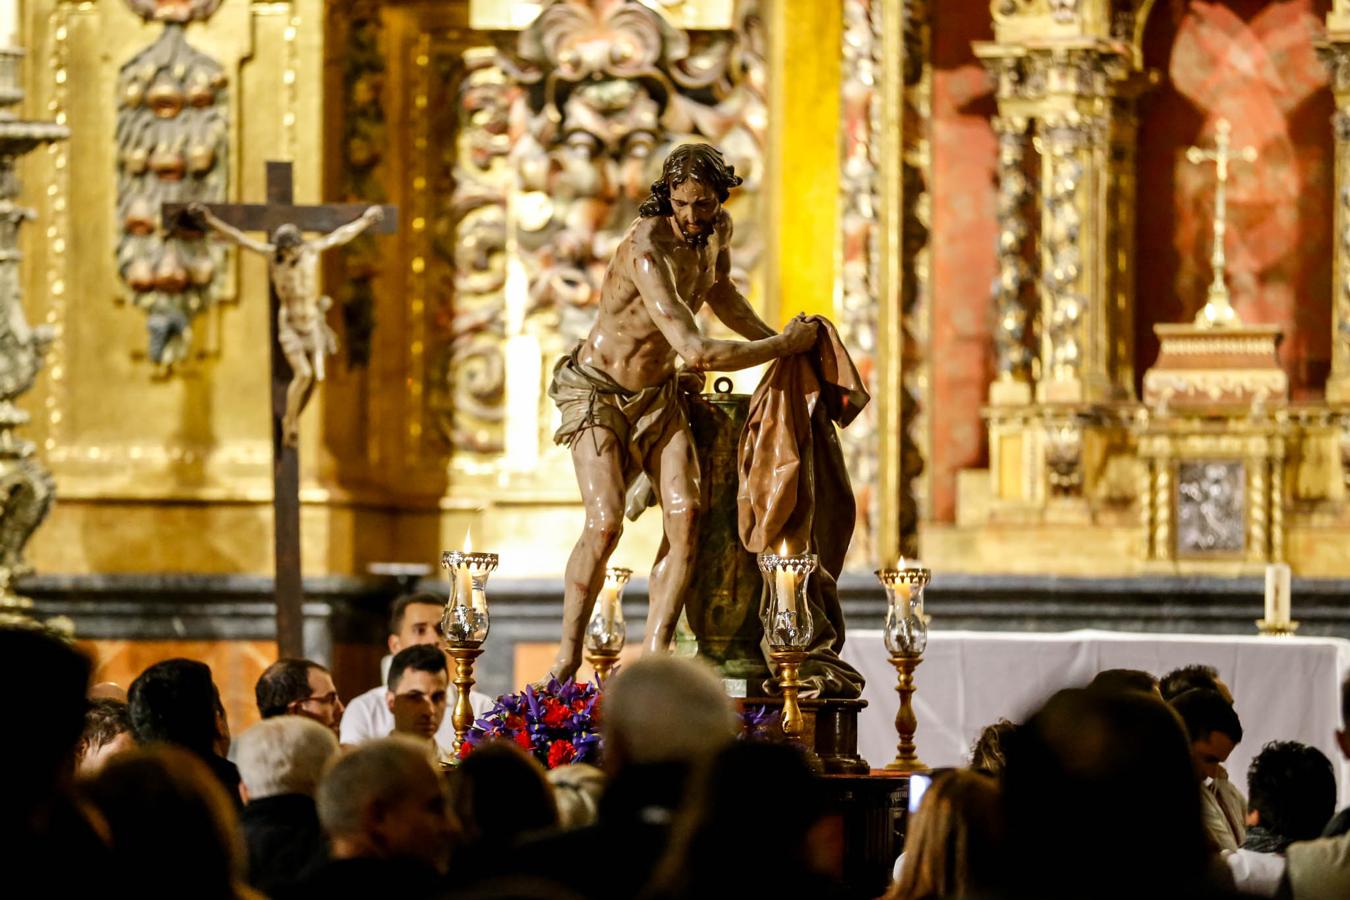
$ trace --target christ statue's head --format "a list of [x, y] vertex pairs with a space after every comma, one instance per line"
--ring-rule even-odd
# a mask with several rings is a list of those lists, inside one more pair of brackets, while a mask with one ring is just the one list
[[294, 254], [303, 243], [303, 235], [299, 228], [292, 224], [283, 224], [277, 228], [273, 236], [273, 241], [278, 258]]
[[714, 229], [721, 205], [729, 196], [731, 189], [741, 184], [743, 179], [735, 175], [734, 166], [726, 163], [720, 151], [709, 144], [684, 144], [674, 149], [665, 160], [660, 178], [651, 185], [651, 194], [638, 209], [642, 217], [669, 216], [688, 243], [698, 246], [706, 244]]

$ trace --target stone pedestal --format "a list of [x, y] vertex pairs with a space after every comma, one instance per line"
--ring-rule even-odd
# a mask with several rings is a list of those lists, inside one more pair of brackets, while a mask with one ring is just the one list
[[[859, 713], [869, 704], [863, 700], [815, 699], [799, 700], [805, 724], [800, 743], [819, 760], [823, 772], [827, 774], [867, 774], [872, 768], [857, 752], [857, 721]], [[782, 697], [757, 697], [738, 701], [740, 708], [760, 706], [781, 712]]]

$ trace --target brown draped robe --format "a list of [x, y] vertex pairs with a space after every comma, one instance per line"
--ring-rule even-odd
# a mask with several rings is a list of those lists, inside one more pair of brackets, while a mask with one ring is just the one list
[[[808, 582], [808, 596], [815, 632], [800, 674], [807, 687], [803, 695], [830, 698], [857, 698], [865, 679], [838, 656], [846, 636], [837, 585], [855, 525], [855, 501], [835, 427], [846, 427], [871, 399], [833, 324], [822, 317], [810, 317], [820, 325], [818, 340], [812, 350], [772, 361], [751, 399], [749, 417], [739, 443], [738, 525], [741, 539], [749, 552], [778, 552], [785, 541], [790, 553], [816, 552], [820, 563]], [[767, 659], [767, 641], [761, 643]]]

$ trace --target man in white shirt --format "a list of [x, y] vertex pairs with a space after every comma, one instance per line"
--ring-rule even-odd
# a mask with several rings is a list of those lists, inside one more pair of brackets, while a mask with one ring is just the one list
[[[386, 700], [388, 676], [393, 655], [411, 646], [422, 645], [438, 646], [441, 640], [439, 624], [444, 608], [444, 599], [434, 594], [425, 592], [405, 595], [395, 601], [391, 610], [388, 643], [390, 654], [382, 662], [382, 683], [350, 701], [341, 720], [340, 740], [343, 745], [352, 745], [387, 736], [394, 731], [394, 719]], [[437, 742], [444, 747], [453, 747], [454, 731], [450, 716], [445, 716], [436, 735]], [[493, 706], [492, 698], [477, 692], [471, 692], [470, 699], [475, 716], [481, 716]], [[448, 703], [453, 705], [457, 699], [453, 685], [449, 690]]]
[[445, 655], [437, 648], [429, 645], [415, 645], [398, 652], [391, 662], [386, 699], [387, 706], [394, 720], [394, 733], [403, 735], [432, 744], [437, 760], [447, 760], [454, 744], [444, 745], [437, 741], [437, 732], [446, 717], [449, 676]]

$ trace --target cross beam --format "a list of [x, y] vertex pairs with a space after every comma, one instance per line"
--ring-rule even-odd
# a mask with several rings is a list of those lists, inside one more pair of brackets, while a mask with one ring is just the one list
[[[274, 285], [270, 285], [269, 329], [272, 347], [270, 369], [273, 454], [276, 632], [280, 657], [305, 657], [303, 633], [303, 593], [301, 573], [299, 473], [297, 448], [284, 443], [281, 425], [291, 371], [278, 339], [278, 315], [281, 304]], [[267, 204], [207, 204], [210, 211], [221, 220], [241, 230], [273, 232], [282, 224], [292, 224], [305, 231], [329, 232], [360, 217], [369, 206], [360, 204], [294, 205], [292, 163], [269, 161], [267, 165]], [[161, 212], [166, 230], [182, 223], [187, 215], [185, 203], [164, 204]], [[369, 230], [386, 234], [396, 232], [397, 207], [383, 206], [384, 220]]]

